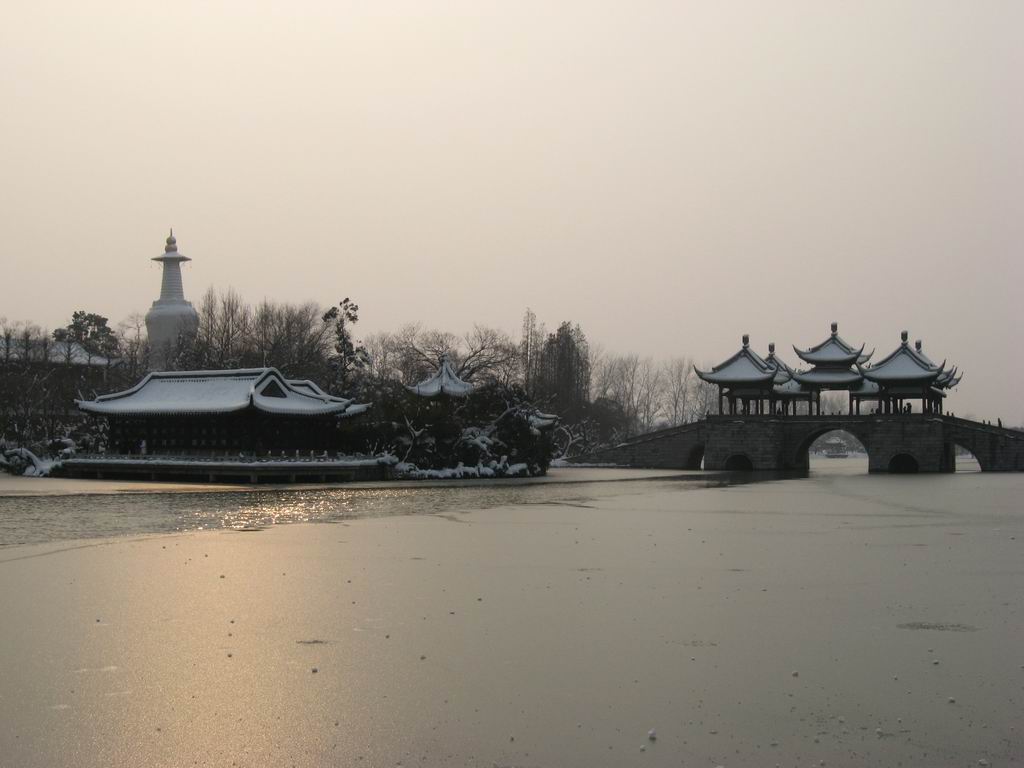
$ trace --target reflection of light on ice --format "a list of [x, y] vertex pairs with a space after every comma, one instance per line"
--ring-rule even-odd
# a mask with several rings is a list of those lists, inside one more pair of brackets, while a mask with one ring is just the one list
[[[592, 470], [575, 468], [566, 471], [571, 483], [462, 481], [431, 484], [427, 482], [398, 486], [368, 483], [357, 486], [242, 486], [232, 488], [161, 484], [158, 490], [147, 486], [143, 492], [122, 493], [126, 487], [103, 481], [85, 481], [88, 489], [103, 491], [84, 497], [69, 493], [6, 497], [0, 494], [0, 546], [99, 537], [224, 529], [254, 529], [295, 522], [336, 523], [358, 518], [404, 515], [436, 515], [515, 504], [584, 503], [604, 495], [600, 489], [612, 487], [595, 483], [619, 472], [623, 477], [666, 476], [674, 473], [637, 470]], [[706, 484], [706, 478], [694, 482]]]

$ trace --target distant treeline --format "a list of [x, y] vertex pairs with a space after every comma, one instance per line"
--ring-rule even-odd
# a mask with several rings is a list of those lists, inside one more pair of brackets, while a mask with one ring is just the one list
[[[696, 377], [690, 357], [678, 356], [662, 360], [631, 354], [612, 354], [589, 342], [581, 327], [566, 320], [550, 331], [527, 309], [518, 339], [501, 329], [477, 325], [460, 335], [412, 323], [395, 332], [380, 332], [358, 339], [359, 307], [348, 298], [327, 309], [314, 303], [244, 302], [236, 292], [209, 290], [198, 302], [199, 327], [195, 338], [180, 338], [170, 355], [171, 367], [180, 370], [274, 366], [290, 378], [311, 378], [330, 392], [376, 403], [395, 385], [411, 385], [432, 375], [442, 354], [448, 355], [460, 377], [479, 386], [492, 385], [514, 389], [526, 400], [562, 419], [555, 439], [562, 453], [576, 454], [641, 432], [696, 420], [717, 409], [717, 390]], [[32, 323], [0, 321], [0, 435], [12, 442], [38, 445], [83, 431], [83, 421], [72, 401], [124, 388], [136, 383], [148, 369], [149, 351], [143, 315], [134, 315], [114, 328], [103, 315], [78, 310], [66, 326], [50, 332]]]

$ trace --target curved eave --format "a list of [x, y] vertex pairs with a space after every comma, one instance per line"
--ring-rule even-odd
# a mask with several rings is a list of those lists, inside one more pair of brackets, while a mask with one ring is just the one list
[[859, 349], [845, 355], [839, 356], [822, 355], [818, 353], [817, 349], [807, 350], [802, 351], [794, 345], [792, 345], [793, 350], [801, 359], [809, 364], [818, 366], [839, 367], [846, 367], [854, 364], [862, 357], [864, 345]]
[[702, 371], [694, 366], [694, 370], [700, 379], [720, 386], [736, 388], [747, 386], [755, 387], [767, 385], [773, 381], [777, 371], [773, 369], [758, 377], [738, 378], [731, 378], [727, 376], [719, 376], [715, 371], [709, 372]]
[[410, 392], [419, 396], [427, 398], [433, 398], [441, 396], [454, 397], [467, 397], [472, 394], [473, 389], [471, 388], [464, 390], [454, 390], [446, 386], [434, 388], [423, 385], [415, 385], [406, 387]]
[[[858, 365], [858, 369], [864, 378], [885, 385], [891, 386], [914, 385], [931, 385], [944, 373], [946, 360], [936, 369], [928, 371], [922, 371], [920, 375], [909, 374], [887, 375], [884, 369], [884, 364], [880, 363], [870, 368], [864, 368]], [[919, 364], [916, 357], [910, 354], [910, 358]], [[892, 360], [894, 356], [890, 356], [887, 361]]]
[[866, 369], [863, 373], [864, 378], [884, 386], [900, 386], [915, 385], [928, 386], [934, 383], [937, 377], [938, 371], [933, 373], [916, 377], [888, 377], [884, 375], [875, 374]]
[[80, 410], [98, 415], [109, 416], [140, 417], [171, 416], [194, 416], [219, 415], [243, 411], [250, 407], [250, 403], [238, 404], [229, 407], [215, 408], [185, 408], [163, 409], [144, 408], [140, 409], [111, 407], [106, 404], [93, 401], [81, 401], [75, 400], [76, 404]]
[[134, 417], [162, 417], [223, 415], [243, 411], [250, 408], [276, 416], [307, 417], [317, 417], [331, 415], [346, 417], [357, 415], [364, 412], [369, 408], [369, 404], [327, 404], [317, 407], [290, 408], [286, 407], [276, 408], [263, 402], [265, 398], [261, 398], [255, 402], [235, 405], [230, 407], [214, 408], [209, 407], [158, 409], [128, 409], [111, 407], [89, 401], [75, 401], [80, 410], [101, 416]]
[[804, 386], [815, 387], [846, 386], [859, 383], [862, 379], [861, 375], [853, 371], [842, 371], [830, 372], [824, 375], [820, 371], [816, 372], [811, 372], [802, 373], [796, 372], [793, 377]]
[[326, 404], [322, 406], [304, 406], [300, 408], [290, 407], [275, 407], [275, 404], [267, 404], [262, 400], [254, 402], [253, 406], [256, 410], [273, 415], [297, 417], [312, 417], [333, 415], [344, 416], [349, 406], [340, 404]]

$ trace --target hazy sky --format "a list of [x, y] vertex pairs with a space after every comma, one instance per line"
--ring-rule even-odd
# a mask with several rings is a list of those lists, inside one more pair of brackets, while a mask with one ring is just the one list
[[950, 406], [959, 413], [1023, 423], [1024, 342], [1020, 335], [1024, 209], [1024, 2], [568, 2], [185, 2], [34, 2], [6, 3], [0, 41], [0, 316], [59, 326], [78, 307], [119, 319], [146, 309], [159, 292], [158, 256], [169, 225], [192, 262], [185, 270], [186, 295], [195, 300], [209, 285], [232, 286], [248, 299], [336, 301], [350, 295], [362, 306], [362, 335], [416, 321], [459, 333], [477, 322], [516, 332], [527, 305], [550, 327], [567, 318], [609, 350], [717, 361], [734, 352], [744, 331], [761, 351], [774, 339], [793, 365], [792, 342], [805, 347], [823, 339], [833, 319], [846, 339], [888, 353], [906, 327], [936, 361], [948, 357], [967, 373]]

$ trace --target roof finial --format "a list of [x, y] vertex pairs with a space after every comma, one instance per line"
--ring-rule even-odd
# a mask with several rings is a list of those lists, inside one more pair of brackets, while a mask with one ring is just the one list
[[775, 349], [775, 344], [774, 342], [770, 342], [768, 346], [769, 352], [770, 355], [774, 355]]
[[834, 321], [831, 324], [831, 331], [832, 335], [836, 335], [838, 330], [838, 323]]
[[173, 229], [171, 227], [169, 237], [166, 239], [165, 252], [169, 253], [177, 251], [176, 240], [173, 234]]
[[919, 339], [915, 341], [915, 346], [916, 350], [920, 352], [922, 349], [922, 341], [923, 340]]
[[901, 340], [903, 345], [906, 345], [908, 340], [908, 331], [904, 329], [901, 333]]
[[744, 348], [745, 348], [749, 346], [749, 334], [743, 334], [742, 339], [742, 344]]

